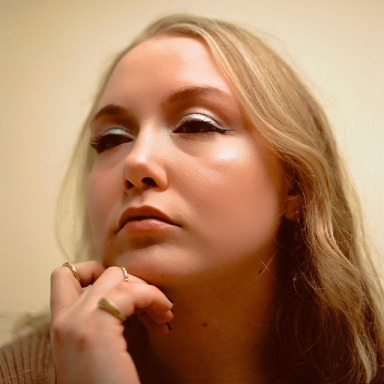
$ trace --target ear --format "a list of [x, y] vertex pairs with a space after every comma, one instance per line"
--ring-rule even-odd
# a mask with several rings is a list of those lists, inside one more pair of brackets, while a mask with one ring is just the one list
[[297, 195], [288, 195], [286, 202], [286, 208], [284, 214], [287, 219], [291, 221], [296, 221], [300, 218], [301, 214], [303, 198], [301, 195], [295, 194]]
[[296, 180], [292, 179], [289, 183], [288, 188], [289, 189], [286, 196], [286, 205], [284, 214], [287, 219], [291, 221], [296, 221], [300, 218], [302, 210], [304, 203], [304, 198], [301, 189], [298, 185]]

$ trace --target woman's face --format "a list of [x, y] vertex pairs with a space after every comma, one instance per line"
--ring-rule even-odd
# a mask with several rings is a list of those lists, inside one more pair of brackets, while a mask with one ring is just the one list
[[[257, 136], [253, 137], [244, 129], [244, 116], [231, 88], [217, 67], [207, 46], [194, 38], [161, 36], [141, 43], [122, 58], [113, 73], [102, 96], [91, 127], [93, 144], [97, 151], [88, 183], [88, 207], [97, 255], [104, 264], [125, 266], [129, 272], [159, 286], [207, 279], [228, 274], [255, 277], [276, 251], [274, 237], [285, 209], [287, 190], [276, 155]], [[159, 214], [150, 210], [133, 211], [126, 209], [145, 207], [154, 207], [165, 214], [172, 223], [159, 220]]]

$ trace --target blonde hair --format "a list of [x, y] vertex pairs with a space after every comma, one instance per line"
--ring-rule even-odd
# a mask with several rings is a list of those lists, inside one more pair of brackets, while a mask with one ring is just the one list
[[[95, 258], [89, 221], [85, 209], [85, 184], [92, 165], [92, 153], [89, 147], [89, 119], [94, 115], [96, 106], [110, 75], [121, 58], [137, 44], [161, 34], [195, 37], [208, 45], [220, 69], [243, 107], [249, 123], [246, 128], [251, 132], [261, 134], [273, 147], [293, 185], [291, 195], [301, 195], [303, 204], [298, 205], [296, 221], [283, 219], [277, 240], [280, 246], [282, 297], [276, 305], [276, 317], [279, 340], [287, 370], [291, 377], [317, 382], [347, 383], [384, 382], [383, 367], [384, 329], [379, 302], [383, 297], [380, 285], [372, 264], [363, 228], [360, 204], [338, 150], [330, 125], [321, 107], [288, 64], [260, 39], [248, 31], [234, 24], [204, 17], [181, 14], [163, 17], [149, 25], [114, 61], [106, 75], [78, 141], [59, 197], [57, 233], [64, 252], [75, 261]], [[72, 240], [72, 248], [63, 247], [69, 236]]]

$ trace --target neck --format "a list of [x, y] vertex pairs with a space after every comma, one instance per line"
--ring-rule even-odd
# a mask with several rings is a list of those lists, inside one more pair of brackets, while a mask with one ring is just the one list
[[207, 284], [197, 284], [166, 292], [174, 301], [175, 318], [172, 322], [172, 331], [166, 336], [147, 335], [144, 339], [140, 337], [130, 340], [130, 351], [137, 365], [142, 382], [182, 383], [266, 383], [274, 377], [275, 368], [270, 340], [275, 330], [271, 313], [277, 290], [273, 271], [267, 270], [256, 278], [235, 281], [232, 276], [222, 277], [217, 281], [210, 280]]

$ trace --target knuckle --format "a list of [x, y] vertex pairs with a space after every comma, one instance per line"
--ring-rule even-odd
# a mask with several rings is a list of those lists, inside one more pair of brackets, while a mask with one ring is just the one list
[[148, 292], [149, 293], [155, 296], [156, 296], [160, 294], [162, 294], [162, 291], [161, 293], [160, 289], [153, 285], [149, 285], [147, 286]]
[[51, 324], [51, 328], [54, 332], [58, 332], [61, 333], [67, 324], [65, 320], [63, 321], [61, 317], [58, 317], [53, 320], [52, 320]]
[[[83, 350], [90, 346], [93, 339], [94, 330], [95, 326], [93, 321], [89, 319], [81, 321], [70, 321], [65, 318], [58, 318], [51, 322], [51, 337], [53, 338], [55, 345], [59, 346], [65, 344], [69, 342], [76, 346], [77, 350]], [[82, 326], [78, 326], [79, 322]]]
[[97, 266], [102, 265], [101, 263], [95, 260], [90, 260], [82, 262], [84, 265]]
[[[109, 277], [110, 278], [117, 278], [117, 277], [120, 273], [122, 277], [123, 276], [120, 268], [115, 266], [110, 266], [112, 267], [108, 267], [103, 273], [105, 275]], [[122, 278], [121, 280], [123, 280]]]
[[61, 344], [67, 337], [70, 332], [69, 331], [68, 322], [63, 319], [59, 317], [58, 317], [51, 322], [51, 334], [56, 344]]
[[153, 285], [135, 284], [135, 289], [136, 289], [141, 292], [148, 293], [152, 293], [154, 292], [154, 288], [157, 289]]
[[82, 327], [77, 329], [74, 336], [76, 346], [79, 350], [83, 350], [90, 346], [93, 339], [93, 335], [92, 331], [93, 327]]
[[97, 269], [100, 268], [105, 269], [105, 268], [100, 262], [93, 260], [91, 260], [84, 263], [88, 263], [86, 264], [93, 269]]
[[50, 277], [51, 281], [59, 274], [62, 269], [62, 267], [58, 267], [54, 269], [51, 273]]
[[134, 289], [131, 285], [125, 283], [120, 283], [115, 287], [116, 291], [120, 292], [121, 293], [126, 294], [130, 292]]
[[120, 268], [116, 266], [110, 266], [112, 267], [108, 267], [107, 270], [108, 271], [115, 273], [118, 271], [121, 272]]

